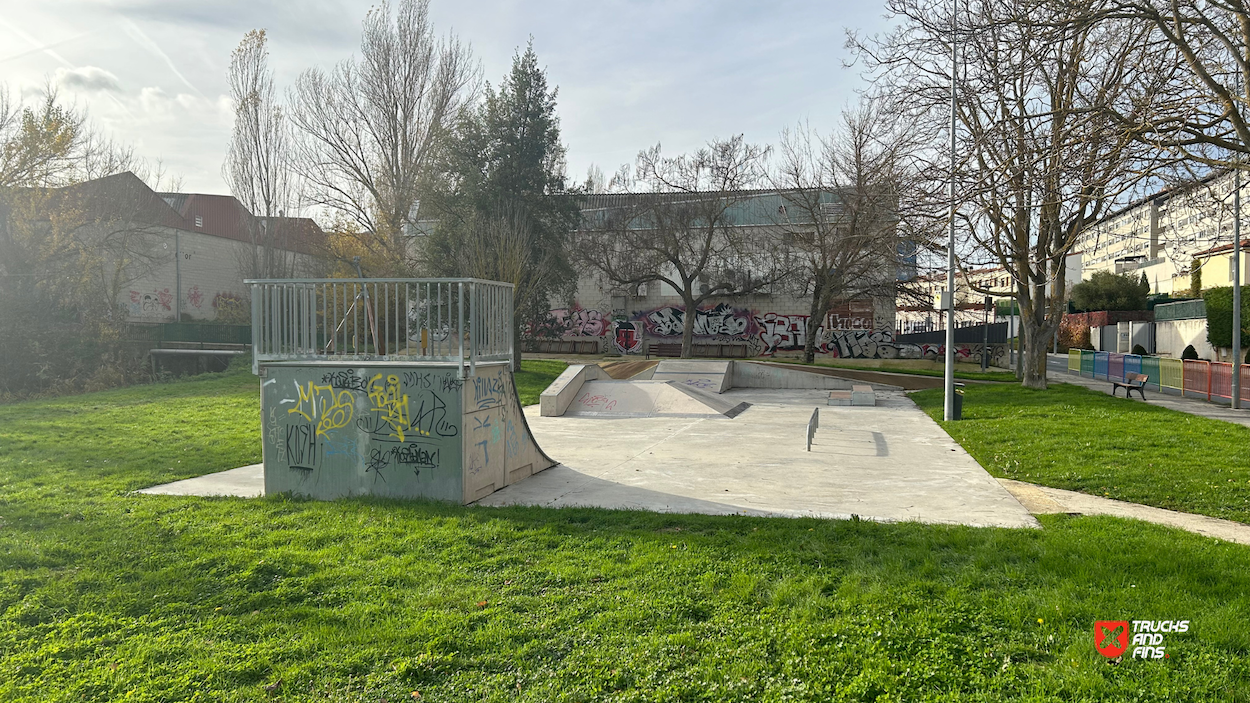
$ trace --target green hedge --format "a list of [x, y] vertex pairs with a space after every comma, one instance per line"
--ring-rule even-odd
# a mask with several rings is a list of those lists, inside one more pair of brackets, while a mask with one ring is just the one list
[[[1230, 348], [1232, 344], [1232, 309], [1233, 289], [1229, 287], [1210, 288], [1202, 293], [1205, 303], [1209, 343], [1215, 348]], [[1247, 335], [1247, 327], [1250, 322], [1250, 288], [1242, 286], [1241, 299], [1241, 345], [1243, 349], [1250, 348], [1250, 335]]]

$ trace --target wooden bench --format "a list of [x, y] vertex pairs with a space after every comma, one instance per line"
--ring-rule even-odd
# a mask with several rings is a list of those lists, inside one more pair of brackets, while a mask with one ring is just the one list
[[664, 357], [681, 357], [682, 343], [654, 343], [649, 345], [648, 349], [647, 358], [651, 356]]
[[1147, 375], [1136, 373], [1126, 374], [1125, 381], [1112, 381], [1113, 389], [1113, 396], [1115, 396], [1117, 389], [1121, 387], [1126, 388], [1126, 398], [1131, 396], [1131, 390], [1137, 389], [1143, 401], [1145, 400], [1144, 393], [1144, 387], [1149, 379]]

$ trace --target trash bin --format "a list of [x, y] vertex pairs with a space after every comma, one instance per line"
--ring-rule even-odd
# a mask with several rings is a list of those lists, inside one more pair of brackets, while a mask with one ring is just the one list
[[954, 383], [955, 388], [954, 392], [953, 413], [952, 420], [962, 420], [962, 409], [964, 393], [964, 388], [966, 384], [960, 383]]

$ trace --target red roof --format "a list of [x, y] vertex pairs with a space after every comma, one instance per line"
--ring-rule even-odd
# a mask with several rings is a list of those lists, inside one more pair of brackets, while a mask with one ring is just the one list
[[[1195, 257], [1207, 255], [1211, 255], [1230, 251], [1234, 248], [1232, 242], [1231, 242], [1199, 252], [1194, 254]], [[1250, 248], [1250, 239], [1242, 239], [1241, 248], [1243, 252]]]
[[[250, 243], [254, 241], [251, 232], [260, 227], [265, 218], [253, 216], [234, 196], [205, 194], [156, 193], [130, 171], [54, 190], [60, 197], [81, 197], [80, 206], [94, 217], [126, 220], [196, 232]], [[296, 217], [269, 218], [270, 226], [275, 228], [277, 246], [282, 249], [313, 255], [318, 253], [326, 236], [313, 219]]]

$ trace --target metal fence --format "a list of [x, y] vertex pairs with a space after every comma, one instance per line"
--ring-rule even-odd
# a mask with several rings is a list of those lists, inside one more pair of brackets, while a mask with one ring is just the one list
[[1068, 371], [1075, 374], [1110, 381], [1125, 381], [1128, 374], [1141, 373], [1148, 377], [1147, 386], [1161, 392], [1211, 400], [1232, 400], [1232, 373], [1241, 373], [1241, 399], [1250, 402], [1250, 365], [1241, 364], [1235, 372], [1232, 363], [1177, 359], [1072, 349], [1069, 353]]
[[361, 361], [397, 363], [453, 363], [473, 376], [478, 362], [511, 360], [513, 349], [513, 285], [474, 279], [284, 279], [244, 281], [251, 286], [253, 361], [254, 371], [264, 362], [295, 361]]

